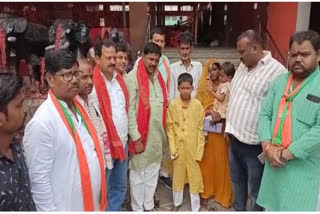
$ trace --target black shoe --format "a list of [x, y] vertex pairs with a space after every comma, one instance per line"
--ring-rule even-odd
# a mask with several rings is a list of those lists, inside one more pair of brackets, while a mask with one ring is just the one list
[[165, 186], [167, 188], [171, 190], [172, 190], [172, 182], [170, 178], [168, 177], [160, 176], [160, 179], [159, 179], [161, 183], [163, 183]]

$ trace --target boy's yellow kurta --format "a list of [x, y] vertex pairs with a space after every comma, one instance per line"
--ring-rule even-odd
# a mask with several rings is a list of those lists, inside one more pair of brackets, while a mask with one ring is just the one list
[[188, 179], [191, 193], [196, 194], [203, 192], [203, 185], [200, 168], [198, 161], [201, 161], [203, 155], [204, 147], [203, 120], [204, 122], [204, 109], [200, 102], [193, 97], [187, 107], [184, 105], [179, 97], [170, 103], [167, 114], [167, 129], [171, 156], [173, 157], [177, 154], [178, 158], [173, 161], [173, 191], [178, 192], [182, 191], [185, 185], [186, 175]]

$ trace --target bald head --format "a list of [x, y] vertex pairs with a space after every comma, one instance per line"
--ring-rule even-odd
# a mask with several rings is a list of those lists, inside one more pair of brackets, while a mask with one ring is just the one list
[[263, 42], [261, 38], [258, 33], [254, 30], [250, 29], [250, 30], [245, 31], [238, 36], [237, 41], [239, 41], [245, 38], [246, 40], [247, 38], [248, 42], [252, 44], [253, 45], [257, 45], [261, 47], [262, 49], [263, 47]]
[[263, 44], [262, 40], [257, 32], [253, 30], [247, 30], [240, 35], [237, 40], [237, 49], [240, 56], [240, 59], [244, 65], [248, 67], [250, 69], [249, 70], [255, 67], [260, 60], [264, 57], [263, 48]]

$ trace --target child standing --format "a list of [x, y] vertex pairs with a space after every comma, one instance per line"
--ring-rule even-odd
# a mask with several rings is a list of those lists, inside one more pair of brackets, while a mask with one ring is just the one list
[[[232, 79], [235, 73], [235, 69], [233, 64], [229, 62], [224, 62], [221, 66], [219, 73], [219, 77], [220, 83], [218, 87], [217, 92], [211, 91], [211, 93], [215, 96], [215, 100], [213, 106], [212, 118], [213, 122], [218, 122], [222, 119], [226, 119], [226, 113], [228, 105], [230, 93], [230, 88]], [[220, 118], [218, 117], [216, 113], [220, 114]]]
[[200, 200], [199, 193], [203, 192], [203, 185], [199, 163], [202, 159], [204, 148], [204, 136], [203, 132], [204, 110], [200, 102], [196, 99], [191, 97], [191, 93], [193, 89], [193, 80], [191, 75], [187, 73], [183, 73], [178, 78], [178, 90], [180, 93], [180, 97], [175, 99], [170, 103], [167, 114], [167, 130], [168, 134], [171, 157], [173, 160], [173, 195], [174, 205], [171, 211], [177, 211], [182, 204], [183, 200], [183, 193], [185, 182], [188, 178], [190, 189], [191, 205], [192, 211], [199, 211], [200, 207]]

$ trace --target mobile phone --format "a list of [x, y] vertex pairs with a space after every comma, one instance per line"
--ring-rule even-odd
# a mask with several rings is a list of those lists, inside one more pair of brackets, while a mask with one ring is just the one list
[[265, 164], [266, 158], [265, 159], [265, 155], [262, 151], [262, 153], [257, 156], [257, 157], [261, 163], [261, 164]]

